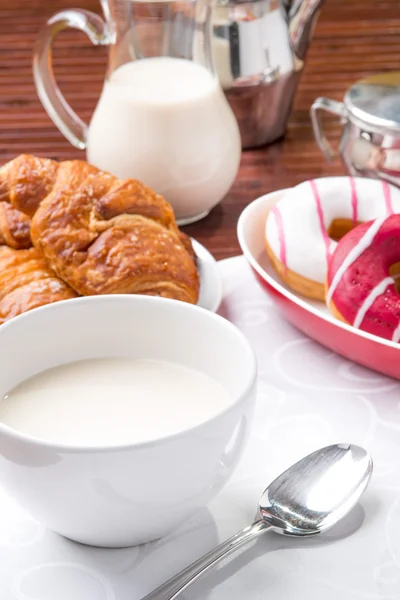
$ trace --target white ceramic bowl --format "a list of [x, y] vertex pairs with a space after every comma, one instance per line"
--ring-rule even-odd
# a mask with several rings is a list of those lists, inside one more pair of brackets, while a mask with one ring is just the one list
[[236, 327], [221, 317], [198, 307], [170, 300], [136, 296], [115, 295], [81, 298], [55, 303], [24, 314], [0, 327], [0, 397], [21, 381], [47, 368], [81, 359], [100, 357], [138, 357], [172, 361], [200, 370], [222, 383], [232, 395], [231, 405], [216, 416], [181, 433], [146, 443], [134, 443], [119, 447], [82, 447], [57, 445], [32, 438], [0, 424], [0, 481], [27, 511], [51, 529], [69, 538], [86, 544], [110, 547], [123, 547], [147, 542], [163, 536], [180, 524], [194, 511], [208, 502], [231, 475], [246, 443], [255, 396], [256, 374], [255, 356], [248, 342]]

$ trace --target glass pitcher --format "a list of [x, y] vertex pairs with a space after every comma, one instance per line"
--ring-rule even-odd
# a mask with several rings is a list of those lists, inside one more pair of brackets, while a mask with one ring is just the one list
[[[132, 0], [101, 0], [104, 18], [85, 10], [68, 10], [55, 14], [40, 33], [35, 49], [33, 65], [35, 84], [42, 104], [57, 127], [75, 147], [86, 150], [88, 161], [103, 170], [109, 171], [119, 178], [137, 178], [165, 197], [172, 204], [179, 224], [186, 224], [203, 218], [223, 197], [229, 189], [237, 173], [241, 151], [240, 134], [236, 120], [223, 93], [213, 67], [211, 41], [211, 6], [207, 0], [190, 1], [144, 2]], [[109, 45], [108, 67], [101, 95], [88, 127], [68, 104], [56, 84], [51, 64], [51, 46], [56, 35], [69, 26], [83, 31], [95, 45]]]

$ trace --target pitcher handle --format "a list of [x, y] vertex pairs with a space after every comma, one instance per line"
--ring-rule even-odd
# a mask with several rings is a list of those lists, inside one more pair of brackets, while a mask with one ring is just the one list
[[55, 79], [52, 64], [52, 44], [58, 33], [68, 28], [75, 28], [85, 33], [94, 45], [105, 45], [111, 42], [108, 26], [101, 17], [87, 10], [76, 9], [62, 11], [52, 16], [40, 32], [35, 46], [33, 60], [33, 72], [36, 89], [42, 104], [53, 122], [72, 145], [80, 149], [86, 149], [87, 126], [69, 105], [60, 91]]
[[326, 159], [330, 162], [335, 158], [336, 154], [324, 132], [322, 122], [320, 118], [320, 111], [325, 111], [343, 118], [346, 117], [346, 112], [344, 104], [330, 99], [329, 98], [319, 97], [313, 103], [310, 110], [310, 114], [313, 128], [314, 136], [319, 147]]

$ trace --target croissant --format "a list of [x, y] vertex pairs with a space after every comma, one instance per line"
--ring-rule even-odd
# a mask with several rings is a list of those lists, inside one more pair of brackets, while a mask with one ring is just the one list
[[30, 218], [20, 211], [14, 208], [11, 204], [0, 201], [0, 245], [6, 245], [15, 249], [19, 249], [28, 248], [32, 246], [30, 234]]
[[19, 157], [7, 163], [0, 168], [0, 245], [5, 245], [17, 249], [24, 249], [32, 246], [30, 234], [30, 218], [36, 210], [41, 200], [50, 192], [59, 164], [54, 160], [38, 158], [30, 155], [20, 155]]
[[[41, 252], [56, 275], [81, 295], [120, 293], [136, 293], [168, 297], [192, 303], [197, 303], [199, 291], [199, 278], [190, 239], [178, 230], [172, 208], [164, 199], [137, 180], [121, 180], [82, 161], [58, 162], [23, 154], [0, 169], [0, 203], [7, 204], [26, 217], [33, 217], [30, 226], [30, 237], [36, 249]], [[16, 241], [18, 228], [8, 226]], [[6, 228], [0, 229], [0, 235], [5, 236]]]
[[4, 246], [0, 246], [0, 324], [24, 312], [40, 306], [61, 300], [73, 298], [77, 295], [67, 284], [57, 278], [48, 266], [46, 261], [39, 251], [34, 248], [23, 250], [17, 250]]

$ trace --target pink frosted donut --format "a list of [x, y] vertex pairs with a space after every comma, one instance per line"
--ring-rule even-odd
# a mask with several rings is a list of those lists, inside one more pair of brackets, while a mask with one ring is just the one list
[[397, 275], [400, 271], [400, 214], [394, 214], [388, 217], [378, 219], [360, 225], [345, 235], [340, 241], [330, 261], [327, 279], [327, 304], [332, 313], [341, 320], [370, 333], [396, 342], [400, 342], [400, 296], [396, 289]]

